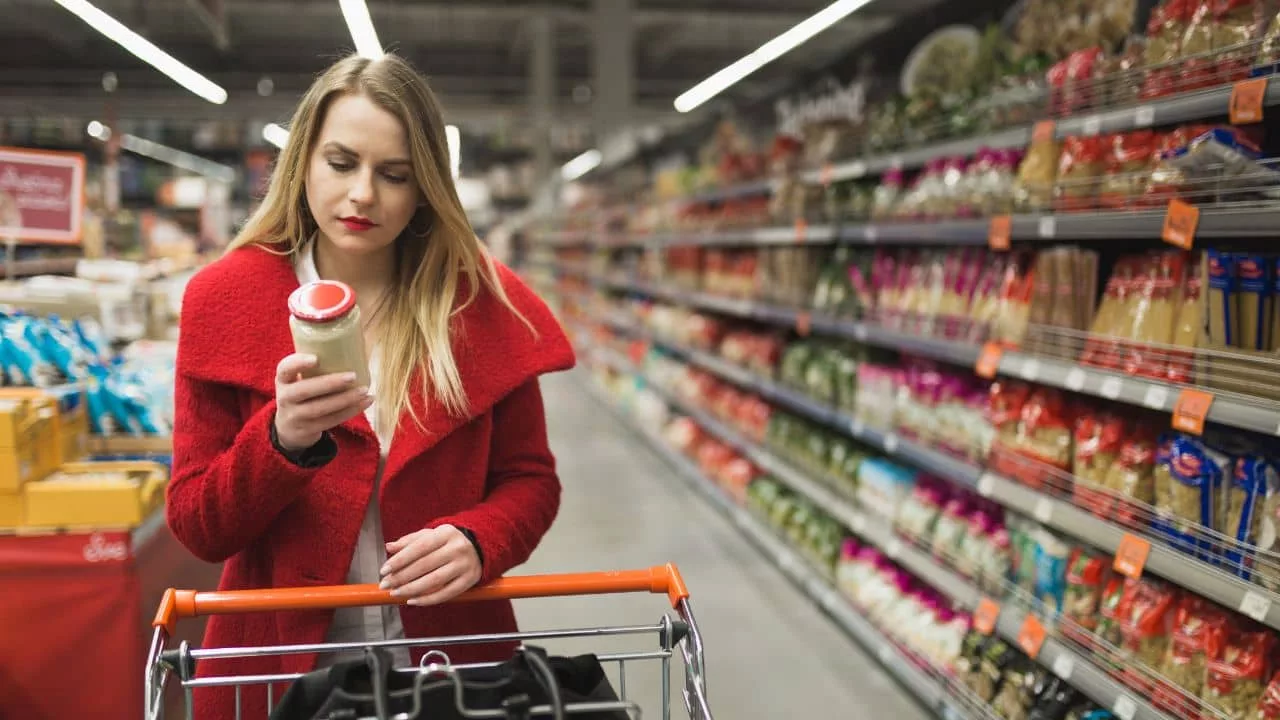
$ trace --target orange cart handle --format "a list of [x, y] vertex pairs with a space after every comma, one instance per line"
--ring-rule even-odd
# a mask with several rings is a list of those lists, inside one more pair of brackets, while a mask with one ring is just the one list
[[[200, 591], [167, 589], [153, 621], [153, 627], [163, 627], [171, 636], [178, 619], [209, 615], [296, 610], [329, 609], [363, 606], [400, 604], [405, 601], [372, 584], [231, 591]], [[450, 602], [468, 602], [527, 598], [648, 592], [666, 594], [674, 607], [690, 596], [677, 567], [673, 563], [641, 570], [507, 577], [463, 593]]]

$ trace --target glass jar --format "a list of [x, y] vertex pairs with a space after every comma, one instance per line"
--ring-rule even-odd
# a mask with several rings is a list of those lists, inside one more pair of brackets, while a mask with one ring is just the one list
[[304, 284], [289, 296], [290, 325], [296, 352], [317, 357], [317, 366], [307, 374], [311, 376], [347, 372], [355, 372], [357, 386], [369, 387], [370, 379], [359, 310], [354, 291], [344, 283], [333, 281], [318, 281]]

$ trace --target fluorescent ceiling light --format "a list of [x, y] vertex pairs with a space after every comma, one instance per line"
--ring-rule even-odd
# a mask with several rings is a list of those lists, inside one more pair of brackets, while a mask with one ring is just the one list
[[458, 127], [454, 125], [448, 125], [445, 127], [452, 177], [456, 180], [460, 174], [460, 131]]
[[289, 132], [277, 123], [271, 123], [264, 126], [262, 134], [265, 140], [278, 148], [283, 149], [287, 143], [289, 136]]
[[358, 55], [375, 60], [383, 56], [382, 46], [379, 41], [365, 0], [339, 0], [341, 10], [354, 42]]
[[191, 92], [212, 103], [223, 104], [228, 99], [226, 90], [181, 62], [104, 12], [85, 0], [54, 0], [60, 5], [89, 25], [139, 58], [157, 69]]
[[599, 150], [592, 149], [585, 152], [566, 163], [561, 170], [562, 179], [571, 182], [581, 177], [601, 164], [602, 156]]
[[[235, 180], [236, 174], [233, 168], [142, 138], [128, 134], [121, 134], [120, 145], [125, 150], [195, 173], [224, 182], [231, 182]], [[87, 133], [92, 137], [105, 142], [111, 138], [111, 130], [96, 119], [88, 124]]]
[[676, 98], [674, 104], [675, 110], [685, 113], [701, 105], [767, 64], [787, 53], [869, 3], [872, 0], [838, 0], [830, 5], [767, 42], [752, 52], [712, 75]]

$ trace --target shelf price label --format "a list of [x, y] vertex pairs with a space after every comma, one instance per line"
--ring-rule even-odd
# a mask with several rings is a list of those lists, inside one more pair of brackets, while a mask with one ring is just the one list
[[1197, 435], [1203, 434], [1206, 418], [1214, 400], [1214, 394], [1190, 389], [1182, 389], [1174, 405], [1171, 424], [1173, 429]]
[[1253, 591], [1246, 591], [1241, 600], [1239, 607], [1241, 613], [1259, 622], [1265, 622], [1267, 616], [1271, 608], [1271, 601], [1265, 596]]
[[1032, 138], [1032, 143], [1046, 142], [1054, 139], [1056, 129], [1054, 121], [1050, 120], [1037, 122], [1033, 127]]
[[800, 218], [795, 221], [794, 232], [795, 232], [794, 239], [795, 243], [802, 244], [806, 242], [808, 225], [806, 219]]
[[1193, 245], [1200, 215], [1200, 211], [1197, 207], [1181, 200], [1175, 199], [1169, 202], [1161, 234], [1162, 240], [1167, 243], [1189, 251]]
[[1236, 82], [1233, 86], [1229, 104], [1229, 116], [1231, 124], [1251, 124], [1261, 122], [1263, 118], [1264, 107], [1268, 81], [1266, 77], [1261, 77]]
[[795, 326], [797, 334], [803, 337], [808, 337], [811, 331], [812, 323], [812, 318], [810, 313], [806, 312], [800, 312], [795, 317]]
[[1028, 613], [1025, 618], [1017, 636], [1017, 644], [1031, 659], [1035, 659], [1039, 654], [1045, 641], [1047, 634], [1045, 627], [1035, 615]]
[[996, 375], [998, 371], [1002, 356], [1003, 350], [999, 344], [990, 342], [984, 345], [978, 357], [975, 367], [975, 373], [980, 377], [987, 379], [993, 379]]
[[989, 248], [996, 251], [1006, 251], [1010, 249], [1011, 236], [1012, 232], [1012, 218], [1008, 215], [1002, 215], [991, 218], [989, 229], [988, 240]]
[[989, 598], [983, 596], [980, 600], [974, 612], [973, 621], [975, 630], [985, 635], [990, 635], [994, 632], [1000, 612], [1000, 605]]
[[1113, 565], [1114, 569], [1121, 574], [1136, 580], [1141, 578], [1151, 547], [1148, 541], [1135, 535], [1126, 533], [1121, 540], [1117, 548]]

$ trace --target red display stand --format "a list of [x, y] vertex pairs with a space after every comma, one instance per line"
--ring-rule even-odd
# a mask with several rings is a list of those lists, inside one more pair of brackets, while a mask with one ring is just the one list
[[[23, 718], [27, 720], [136, 720], [143, 717], [143, 671], [151, 635], [150, 621], [166, 588], [216, 589], [220, 567], [194, 558], [170, 533], [160, 511], [135, 531], [0, 537], [0, 718]], [[203, 633], [203, 620], [179, 623], [175, 642], [185, 639], [198, 646]], [[168, 717], [182, 717], [180, 697], [170, 697]]]

